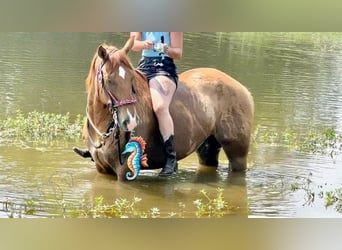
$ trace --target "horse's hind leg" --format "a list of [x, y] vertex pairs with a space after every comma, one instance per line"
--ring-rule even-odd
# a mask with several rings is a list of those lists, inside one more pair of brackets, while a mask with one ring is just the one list
[[217, 167], [219, 162], [218, 163], [219, 154], [221, 147], [221, 146], [213, 135], [212, 135], [207, 138], [205, 142], [201, 144], [201, 146], [196, 150], [199, 159], [199, 163], [203, 165], [209, 166], [213, 166]]
[[245, 171], [247, 167], [247, 158], [249, 147], [249, 139], [241, 139], [238, 141], [222, 141], [221, 145], [222, 145], [224, 151], [228, 158], [230, 166], [231, 171]]

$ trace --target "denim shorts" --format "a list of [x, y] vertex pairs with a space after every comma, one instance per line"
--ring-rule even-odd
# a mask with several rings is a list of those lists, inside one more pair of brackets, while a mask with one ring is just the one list
[[176, 85], [177, 87], [178, 83], [178, 76], [176, 66], [172, 58], [165, 56], [164, 58], [160, 57], [142, 57], [138, 64], [138, 65], [137, 69], [144, 73], [148, 80], [149, 81], [153, 78], [157, 76], [165, 76], [171, 79]]

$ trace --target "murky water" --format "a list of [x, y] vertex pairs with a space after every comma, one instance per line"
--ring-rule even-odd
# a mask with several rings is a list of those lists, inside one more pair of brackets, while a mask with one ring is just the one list
[[[70, 150], [74, 144], [82, 146], [82, 142], [63, 142], [46, 147], [0, 143], [0, 217], [8, 217], [11, 210], [17, 217], [32, 198], [40, 207], [38, 216], [53, 216], [53, 207], [76, 206], [83, 200], [90, 201], [101, 195], [109, 202], [119, 197], [130, 199], [137, 197], [143, 198], [140, 207], [143, 211], [157, 206], [164, 217], [170, 212], [178, 212], [187, 217], [195, 217], [196, 208], [192, 201], [203, 197], [199, 191], [205, 189], [214, 197], [218, 187], [224, 188], [224, 198], [233, 208], [233, 215], [247, 215], [251, 217], [342, 217], [333, 207], [324, 208], [324, 199], [318, 197], [311, 203], [307, 203], [306, 193], [302, 190], [291, 192], [291, 184], [311, 180], [310, 189], [316, 192], [333, 190], [342, 186], [341, 156], [337, 155], [333, 160], [329, 156], [292, 151], [280, 143], [274, 144], [253, 142], [249, 159], [249, 171], [244, 175], [231, 176], [227, 174], [227, 159], [221, 154], [221, 165], [217, 172], [202, 168], [198, 169], [195, 154], [180, 162], [180, 175], [169, 180], [159, 179], [154, 172], [143, 172], [135, 182], [117, 183], [114, 178], [97, 173], [92, 162], [78, 157]], [[205, 66], [218, 68], [234, 77], [250, 89], [255, 99], [256, 109], [255, 125], [259, 130], [281, 132], [288, 128], [303, 133], [309, 128], [333, 128], [341, 132], [342, 120], [342, 34], [318, 33], [311, 34], [257, 33], [185, 33], [184, 58], [178, 64], [178, 71]], [[121, 47], [126, 40], [129, 33], [0, 33], [0, 106], [0, 119], [11, 115], [20, 108], [24, 113], [36, 110], [40, 112], [69, 113], [73, 116], [84, 113], [86, 99], [84, 81], [89, 69], [91, 59], [98, 45], [105, 40]], [[131, 59], [135, 64], [139, 58], [139, 54], [131, 53]], [[64, 204], [55, 204], [62, 200]]]

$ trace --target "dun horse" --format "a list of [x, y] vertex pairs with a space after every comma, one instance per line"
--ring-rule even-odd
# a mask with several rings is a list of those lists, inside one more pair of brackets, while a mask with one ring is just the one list
[[[156, 118], [153, 112], [150, 94], [146, 78], [140, 73], [136, 71], [127, 55], [133, 44], [133, 39], [129, 39], [123, 48], [119, 49], [110, 45], [104, 44], [99, 47], [92, 60], [89, 74], [86, 80], [87, 94], [87, 121], [82, 134], [88, 149], [84, 151], [74, 147], [74, 151], [84, 157], [91, 157], [100, 173], [116, 174], [119, 181], [124, 180], [128, 169], [126, 160], [121, 156], [125, 146], [132, 134], [142, 137], [146, 142], [146, 152], [148, 159], [148, 169], [157, 169], [163, 167], [166, 159]], [[247, 166], [247, 161], [254, 110], [253, 98], [247, 89], [233, 78], [218, 70], [210, 68], [196, 68], [180, 74], [178, 88], [169, 109], [175, 125], [175, 146], [178, 160], [182, 159], [196, 151], [199, 159], [200, 164], [217, 167], [219, 154], [221, 147], [229, 160], [231, 171], [244, 171]]]

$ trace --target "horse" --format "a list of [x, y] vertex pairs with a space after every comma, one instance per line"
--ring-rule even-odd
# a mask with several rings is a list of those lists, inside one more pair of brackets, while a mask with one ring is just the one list
[[[91, 157], [100, 173], [116, 175], [118, 181], [124, 181], [128, 170], [126, 159], [122, 155], [123, 149], [132, 135], [137, 135], [145, 140], [146, 144], [147, 165], [146, 169], [158, 169], [164, 166], [166, 158], [157, 120], [153, 111], [150, 93], [146, 77], [134, 67], [128, 55], [134, 43], [134, 39], [130, 37], [121, 49], [106, 43], [101, 44], [95, 53], [91, 63], [89, 73], [86, 79], [87, 103], [86, 111], [87, 119], [83, 131], [83, 138], [88, 150], [82, 153], [75, 151], [85, 157]], [[223, 149], [229, 161], [228, 171], [246, 171], [247, 163], [254, 112], [254, 103], [252, 95], [247, 88], [234, 79], [223, 72], [213, 68], [196, 68], [184, 72], [179, 75], [179, 81], [177, 89], [170, 106], [170, 112], [174, 122], [175, 137], [175, 144], [177, 160], [181, 160], [196, 151], [200, 165], [218, 167], [219, 150]]]

